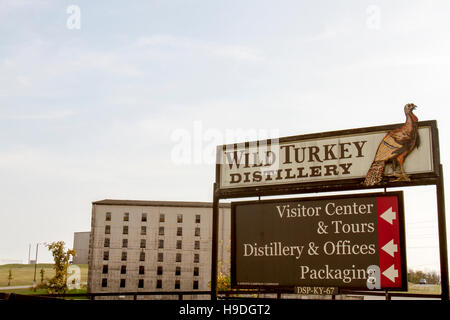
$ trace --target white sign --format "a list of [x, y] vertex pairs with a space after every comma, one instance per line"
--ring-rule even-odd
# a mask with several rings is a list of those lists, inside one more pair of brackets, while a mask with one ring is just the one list
[[[254, 143], [220, 146], [218, 148], [218, 159], [220, 163], [220, 182], [219, 187], [223, 189], [301, 183], [347, 179], [364, 178], [374, 159], [378, 146], [390, 130], [354, 134], [330, 136], [313, 139], [284, 141], [288, 139], [272, 140], [269, 146], [266, 141], [259, 141]], [[407, 174], [429, 173], [433, 171], [432, 126], [423, 126], [419, 127], [420, 145], [412, 151], [405, 160], [404, 167]], [[392, 171], [391, 164], [386, 164], [385, 175]]]

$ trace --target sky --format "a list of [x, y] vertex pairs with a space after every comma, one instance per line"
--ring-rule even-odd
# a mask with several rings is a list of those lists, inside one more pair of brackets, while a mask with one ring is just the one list
[[[437, 120], [440, 138], [440, 153], [445, 175], [449, 167], [450, 105], [450, 1], [361, 1], [167, 0], [138, 1], [36, 0], [0, 0], [0, 195], [0, 261], [28, 260], [28, 245], [39, 243], [62, 240], [72, 247], [74, 232], [90, 230], [91, 202], [108, 198], [125, 199], [211, 201], [215, 170], [215, 146], [219, 144], [337, 130], [404, 122], [403, 105], [412, 102], [418, 106], [416, 113], [420, 120]], [[439, 258], [435, 187], [430, 187], [404, 188], [408, 268], [439, 271]], [[176, 153], [181, 143], [192, 152], [180, 160]], [[51, 256], [41, 244], [38, 261], [51, 261]]]

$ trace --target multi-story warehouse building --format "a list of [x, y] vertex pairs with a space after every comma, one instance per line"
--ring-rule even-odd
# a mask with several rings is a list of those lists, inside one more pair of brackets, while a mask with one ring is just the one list
[[[89, 262], [88, 293], [174, 291], [208, 291], [211, 275], [212, 215], [212, 204], [205, 202], [136, 201], [132, 200], [101, 200], [93, 203], [89, 252]], [[230, 219], [230, 204], [222, 204], [220, 208], [218, 260], [224, 262], [225, 269], [229, 265]], [[209, 298], [209, 296], [194, 296], [186, 296], [186, 299]], [[153, 296], [138, 296], [138, 299], [151, 299]]]
[[90, 232], [75, 232], [74, 235], [73, 249], [76, 251], [76, 255], [73, 258], [73, 264], [88, 264], [89, 240], [90, 242]]

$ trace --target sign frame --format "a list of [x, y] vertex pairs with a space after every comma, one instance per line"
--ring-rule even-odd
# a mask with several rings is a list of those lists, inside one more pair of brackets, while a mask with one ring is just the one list
[[[404, 205], [403, 191], [393, 191], [391, 192], [379, 192], [351, 194], [346, 194], [327, 196], [292, 198], [282, 198], [263, 200], [257, 200], [233, 202], [231, 204], [231, 283], [232, 289], [259, 289], [285, 291], [290, 291], [294, 292], [296, 287], [316, 287], [317, 285], [305, 283], [306, 284], [293, 284], [292, 286], [270, 285], [257, 285], [253, 284], [245, 285], [237, 285], [236, 272], [236, 214], [237, 216], [236, 208], [242, 205], [261, 204], [284, 203], [304, 201], [321, 201], [326, 200], [328, 201], [350, 199], [367, 198], [376, 198], [386, 196], [393, 196], [397, 198], [398, 208], [398, 229], [399, 235], [398, 252], [400, 256], [400, 269], [398, 270], [402, 281], [400, 287], [384, 287], [380, 289], [369, 289], [366, 287], [353, 286], [355, 287], [341, 287], [334, 285], [323, 284], [322, 286], [331, 287], [338, 287], [339, 289], [352, 290], [385, 291], [385, 290], [408, 291], [406, 249], [405, 228]], [[382, 249], [378, 248], [378, 255], [380, 255]]]
[[[440, 271], [441, 281], [441, 300], [449, 301], [449, 285], [447, 239], [445, 208], [444, 177], [443, 167], [440, 161], [439, 136], [436, 120], [418, 121], [419, 126], [431, 126], [431, 146], [433, 166], [433, 172], [425, 174], [410, 175], [411, 181], [384, 181], [372, 186], [362, 186], [363, 178], [348, 181], [344, 180], [310, 183], [303, 183], [254, 187], [231, 189], [220, 189], [221, 160], [217, 159], [215, 178], [213, 185], [212, 214], [212, 237], [211, 260], [211, 300], [217, 300], [217, 290], [219, 231], [219, 205], [221, 200], [226, 199], [253, 197], [271, 196], [328, 192], [375, 189], [397, 187], [402, 187], [434, 185], [436, 189], [438, 232], [439, 236]], [[370, 132], [383, 130], [388, 131], [403, 125], [403, 123], [396, 124], [327, 132], [302, 135], [280, 138], [279, 142], [292, 141], [300, 138], [307, 139], [325, 137], [333, 135]], [[226, 145], [217, 146], [219, 155]], [[278, 290], [277, 294], [283, 292]]]

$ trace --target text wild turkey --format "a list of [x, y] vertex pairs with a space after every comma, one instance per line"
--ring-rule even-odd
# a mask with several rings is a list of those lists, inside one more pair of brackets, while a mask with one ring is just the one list
[[[372, 186], [377, 184], [382, 180], [386, 164], [390, 161], [392, 162], [393, 171], [392, 176], [398, 177], [393, 181], [410, 181], [410, 180], [404, 169], [404, 162], [406, 157], [415, 147], [419, 147], [420, 141], [418, 133], [418, 119], [412, 111], [418, 107], [411, 103], [404, 106], [404, 110], [406, 117], [406, 121], [401, 127], [394, 129], [387, 133], [379, 145], [372, 164], [368, 171], [363, 185], [368, 186]], [[396, 172], [397, 166], [398, 165], [400, 169], [400, 173]]]

